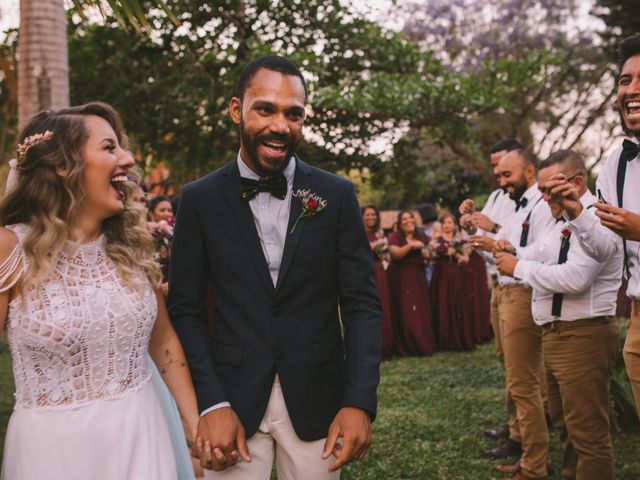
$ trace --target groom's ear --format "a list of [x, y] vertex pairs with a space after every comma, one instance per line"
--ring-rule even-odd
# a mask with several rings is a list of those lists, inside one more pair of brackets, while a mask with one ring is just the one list
[[233, 97], [229, 103], [229, 111], [231, 118], [234, 123], [238, 125], [241, 123], [242, 113], [242, 103], [241, 99], [237, 97]]

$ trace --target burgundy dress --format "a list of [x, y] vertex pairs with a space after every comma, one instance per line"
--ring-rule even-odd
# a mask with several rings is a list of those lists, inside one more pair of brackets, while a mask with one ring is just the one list
[[482, 344], [491, 340], [493, 336], [490, 319], [490, 297], [488, 289], [488, 280], [485, 262], [481, 256], [475, 251], [471, 253], [469, 262], [463, 269], [463, 287], [469, 299], [470, 307], [470, 321], [473, 329], [475, 344]]
[[438, 350], [442, 351], [449, 350], [459, 351], [464, 350], [470, 350], [475, 347], [473, 327], [471, 321], [470, 305], [467, 299], [467, 293], [464, 288], [463, 269], [458, 263], [454, 256], [449, 256], [447, 252], [451, 244], [442, 237], [438, 237], [434, 239], [432, 251], [437, 255], [435, 259], [436, 265], [430, 285], [430, 297], [436, 324]]
[[[400, 260], [393, 260], [389, 268], [389, 277], [396, 321], [397, 342], [397, 350], [402, 355], [432, 355], [435, 347], [435, 340], [427, 285], [424, 270], [424, 263], [420, 250], [413, 250]], [[401, 247], [407, 244], [405, 237], [397, 231], [389, 236], [389, 244]], [[416, 238], [427, 244], [430, 238], [416, 231]]]
[[[374, 266], [374, 274], [379, 297], [381, 302], [382, 312], [382, 345], [383, 359], [390, 359], [395, 351], [395, 340], [393, 307], [387, 272], [384, 267], [382, 261], [382, 256], [373, 250]], [[387, 240], [382, 231], [375, 232], [367, 231], [369, 242], [379, 241], [386, 246]]]

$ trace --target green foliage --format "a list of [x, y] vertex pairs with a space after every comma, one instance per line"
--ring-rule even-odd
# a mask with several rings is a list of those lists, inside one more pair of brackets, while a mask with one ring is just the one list
[[379, 170], [381, 161], [368, 147], [379, 135], [414, 123], [449, 136], [463, 134], [470, 114], [496, 102], [495, 91], [479, 96], [472, 79], [449, 72], [429, 54], [403, 37], [353, 13], [338, 0], [316, 0], [301, 2], [293, 0], [261, 1], [199, 1], [171, 0], [166, 4], [182, 23], [179, 28], [159, 14], [149, 19], [155, 33], [149, 38], [143, 38], [108, 21], [105, 25], [70, 24], [70, 55], [72, 104], [99, 98], [115, 105], [122, 113], [137, 153], [142, 159], [165, 160], [179, 180], [197, 177], [231, 159], [238, 148], [238, 132], [228, 119], [227, 107], [241, 68], [250, 59], [269, 52], [285, 55], [302, 67], [308, 82], [311, 113], [307, 121], [307, 141], [302, 147], [301, 154], [312, 163], [331, 170], [371, 167], [372, 171]]
[[594, 12], [596, 16], [603, 20], [607, 27], [601, 32], [601, 36], [609, 46], [609, 51], [613, 60], [617, 59], [615, 53], [615, 48], [618, 41], [629, 36], [640, 32], [640, 19], [637, 15], [638, 3], [636, 0], [597, 0], [594, 8]]
[[[482, 429], [504, 423], [505, 417], [504, 378], [497, 362], [494, 345], [486, 345], [472, 352], [460, 353], [454, 352], [440, 353], [430, 358], [412, 358], [396, 359], [382, 364], [378, 416], [374, 424], [374, 442], [365, 461], [349, 464], [342, 473], [343, 480], [442, 480], [491, 478], [495, 474], [494, 467], [496, 462], [483, 458], [482, 452], [496, 445], [482, 437]], [[640, 430], [623, 425], [623, 429], [613, 435], [617, 479], [630, 480], [640, 478], [640, 462], [637, 453], [640, 448]], [[8, 418], [12, 409], [13, 393], [9, 354], [0, 352], [0, 452]], [[552, 479], [559, 480], [562, 455], [557, 435], [551, 434], [551, 457], [556, 472]]]

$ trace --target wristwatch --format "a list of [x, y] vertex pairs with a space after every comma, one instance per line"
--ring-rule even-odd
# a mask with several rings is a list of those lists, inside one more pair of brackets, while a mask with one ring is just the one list
[[493, 223], [493, 225], [490, 231], [491, 233], [496, 234], [501, 229], [501, 225], [497, 224], [498, 223]]

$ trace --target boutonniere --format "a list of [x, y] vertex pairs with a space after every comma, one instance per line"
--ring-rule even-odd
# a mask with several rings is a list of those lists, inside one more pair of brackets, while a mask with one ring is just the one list
[[525, 220], [522, 224], [522, 231], [525, 232], [529, 230], [529, 227], [530, 225], [528, 220]]
[[301, 212], [297, 218], [290, 232], [292, 234], [300, 220], [309, 217], [314, 216], [325, 208], [327, 204], [327, 201], [318, 195], [308, 190], [298, 189], [295, 193], [291, 194], [295, 197], [299, 198], [301, 202]]
[[561, 237], [563, 241], [571, 236], [571, 231], [568, 227], [564, 227], [561, 231]]

